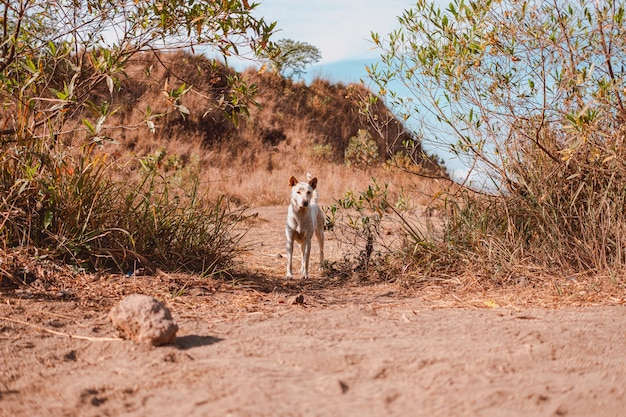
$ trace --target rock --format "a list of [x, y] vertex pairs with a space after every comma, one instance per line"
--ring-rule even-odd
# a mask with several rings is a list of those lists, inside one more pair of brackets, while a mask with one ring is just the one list
[[109, 313], [109, 318], [114, 326], [119, 332], [121, 337], [132, 340], [138, 343], [150, 344], [154, 346], [159, 346], [165, 344], [172, 343], [175, 339], [178, 328], [172, 317], [170, 312], [165, 305], [153, 297], [147, 295], [137, 294], [133, 294], [124, 298], [118, 305], [113, 307]]
[[304, 297], [302, 294], [298, 294], [300, 295], [290, 297], [287, 301], [287, 305], [300, 304], [304, 304]]
[[340, 380], [339, 383], [341, 389], [341, 393], [344, 394], [349, 390], [349, 386], [344, 382]]

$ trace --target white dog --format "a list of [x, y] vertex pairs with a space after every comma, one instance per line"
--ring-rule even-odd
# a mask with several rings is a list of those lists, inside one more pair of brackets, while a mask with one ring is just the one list
[[300, 243], [302, 251], [302, 265], [300, 271], [303, 278], [308, 278], [308, 270], [312, 237], [315, 234], [319, 244], [320, 252], [320, 269], [322, 265], [324, 257], [324, 215], [321, 209], [317, 204], [319, 194], [316, 189], [317, 185], [317, 178], [309, 179], [310, 175], [307, 175], [308, 182], [299, 182], [295, 177], [291, 177], [289, 183], [291, 187], [291, 198], [287, 216], [286, 227], [287, 271], [287, 277], [292, 279], [292, 260], [294, 241]]

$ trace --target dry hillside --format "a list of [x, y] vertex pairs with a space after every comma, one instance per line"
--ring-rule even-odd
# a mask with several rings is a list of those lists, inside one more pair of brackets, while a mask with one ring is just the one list
[[[118, 143], [119, 151], [145, 155], [164, 148], [172, 165], [180, 166], [192, 162], [199, 163], [208, 183], [220, 192], [224, 192], [237, 200], [260, 203], [278, 203], [284, 196], [284, 189], [274, 189], [274, 185], [286, 183], [285, 177], [313, 172], [324, 179], [325, 184], [333, 186], [326, 191], [335, 196], [352, 187], [369, 182], [371, 176], [390, 178], [392, 172], [379, 169], [388, 158], [402, 149], [402, 143], [412, 138], [382, 103], [371, 104], [369, 117], [360, 110], [369, 91], [360, 85], [333, 84], [319, 78], [309, 86], [283, 78], [272, 72], [259, 73], [251, 70], [238, 74], [220, 64], [199, 56], [176, 53], [158, 55], [146, 54], [130, 63], [120, 82], [120, 89], [110, 96], [104, 85], [93, 101], [110, 101], [117, 112], [108, 119], [112, 139]], [[365, 170], [347, 169], [344, 165], [344, 153], [350, 139], [358, 134], [359, 130], [367, 130], [378, 145], [379, 162]], [[246, 111], [238, 108], [237, 101], [242, 99], [241, 92], [228, 89], [226, 78], [241, 76], [251, 91], [255, 91], [254, 101]], [[435, 163], [423, 155], [419, 145], [411, 149], [411, 157], [421, 165], [420, 170], [441, 172]], [[151, 133], [145, 122], [149, 107], [151, 113], [164, 115], [155, 121], [155, 130]], [[193, 87], [187, 93], [175, 101], [165, 93], [176, 90], [182, 86]], [[219, 106], [238, 114], [238, 123], [233, 123]], [[184, 106], [190, 113], [182, 114], [173, 104]], [[264, 197], [246, 187], [263, 190]], [[252, 175], [257, 179], [252, 185], [249, 179]], [[378, 127], [369, 122], [375, 118]], [[352, 182], [343, 183], [350, 176]]]

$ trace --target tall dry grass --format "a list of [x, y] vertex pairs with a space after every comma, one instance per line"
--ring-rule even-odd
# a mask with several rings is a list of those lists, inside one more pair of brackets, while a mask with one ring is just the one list
[[435, 233], [424, 235], [410, 235], [405, 244], [403, 257], [416, 276], [459, 276], [469, 274], [499, 285], [523, 283], [528, 284], [547, 276], [568, 277], [600, 275], [614, 277], [619, 285], [623, 285], [624, 267], [626, 263], [626, 177], [624, 133], [621, 131], [582, 141], [570, 140], [578, 145], [574, 153], [565, 153], [568, 144], [547, 137], [541, 147], [526, 143], [524, 147], [516, 149], [507, 168], [514, 182], [509, 193], [504, 195], [487, 195], [457, 188], [454, 194], [441, 194], [444, 211], [443, 227]]
[[219, 198], [210, 198], [200, 187], [195, 172], [167, 164], [164, 153], [127, 159], [104, 152], [94, 144], [73, 150], [63, 145], [50, 148], [47, 140], [32, 140], [26, 148], [24, 141], [0, 150], [0, 188], [2, 195], [0, 206], [3, 222], [0, 228], [0, 239], [5, 247], [37, 248], [42, 253], [83, 268], [108, 269], [133, 273], [139, 269], [185, 270], [203, 274], [215, 274], [229, 271], [236, 254], [240, 235], [235, 229], [236, 217], [226, 201]]

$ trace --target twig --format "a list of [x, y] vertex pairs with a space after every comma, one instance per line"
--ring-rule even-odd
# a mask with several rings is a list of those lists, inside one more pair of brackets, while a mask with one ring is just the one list
[[3, 320], [19, 324], [25, 325], [43, 332], [45, 332], [56, 335], [68, 337], [74, 339], [94, 341], [120, 341], [125, 340], [120, 338], [106, 337], [94, 337], [74, 335], [45, 328], [38, 325], [32, 324], [21, 320], [4, 317], [0, 316], [0, 320]]
[[51, 316], [65, 319], [70, 320], [80, 327], [87, 328], [88, 326], [82, 324], [77, 322], [75, 318], [70, 316], [42, 310], [38, 313], [50, 315]]
[[467, 304], [466, 303], [453, 293], [452, 292], [448, 290], [449, 295], [450, 295], [457, 300], [463, 304]]

